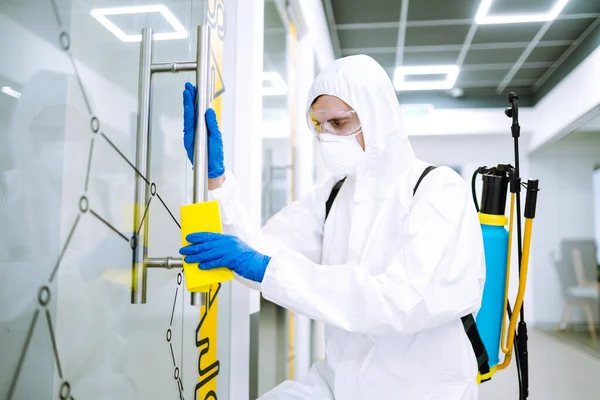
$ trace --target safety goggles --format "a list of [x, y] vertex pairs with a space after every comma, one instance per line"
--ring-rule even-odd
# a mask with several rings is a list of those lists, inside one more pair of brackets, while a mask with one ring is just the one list
[[335, 141], [337, 137], [344, 137], [355, 136], [361, 132], [361, 124], [357, 114], [354, 110], [337, 110], [333, 109], [327, 110], [311, 110], [307, 113], [307, 119], [309, 127], [317, 139], [321, 141]]

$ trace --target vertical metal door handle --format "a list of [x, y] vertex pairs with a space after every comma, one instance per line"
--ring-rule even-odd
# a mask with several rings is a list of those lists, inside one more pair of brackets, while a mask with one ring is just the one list
[[148, 233], [148, 223], [144, 223], [144, 229], [140, 240], [136, 231], [143, 219], [144, 205], [148, 202], [150, 181], [150, 130], [151, 86], [152, 75], [151, 68], [153, 57], [153, 42], [152, 38], [153, 30], [145, 27], [142, 31], [142, 39], [140, 47], [140, 56], [138, 92], [138, 117], [136, 147], [136, 166], [135, 185], [133, 233], [132, 245], [134, 253], [132, 259], [132, 279], [131, 302], [135, 304], [146, 304], [146, 269], [143, 263], [147, 255]]
[[[175, 257], [169, 257], [148, 259], [149, 222], [145, 220], [143, 231], [140, 238], [135, 232], [142, 222], [145, 207], [150, 198], [151, 134], [150, 123], [151, 117], [152, 77], [154, 73], [189, 71], [196, 71], [197, 100], [197, 119], [194, 146], [193, 203], [206, 201], [208, 196], [207, 131], [204, 114], [210, 103], [210, 98], [208, 80], [210, 64], [210, 31], [208, 25], [204, 24], [197, 28], [197, 46], [196, 61], [188, 62], [153, 63], [154, 52], [153, 31], [150, 27], [142, 29], [142, 40], [140, 46], [140, 53], [138, 97], [138, 120], [136, 144], [136, 167], [133, 229], [134, 235], [133, 242], [131, 304], [145, 304], [147, 299], [147, 268], [181, 268], [181, 262], [174, 262]], [[206, 305], [206, 293], [191, 293], [191, 305]]]
[[[193, 203], [203, 202], [207, 200], [208, 196], [208, 154], [207, 130], [204, 113], [208, 108], [210, 103], [208, 82], [210, 63], [210, 36], [209, 26], [205, 24], [198, 26], [197, 37], [197, 64], [196, 73], [197, 97], [197, 119], [194, 146]], [[207, 305], [206, 293], [202, 292], [191, 292], [191, 305]]]
[[194, 150], [194, 171], [193, 202], [196, 203], [206, 201], [208, 196], [208, 184], [207, 175], [208, 171], [207, 158], [207, 130], [204, 113], [210, 104], [208, 82], [210, 62], [209, 35], [209, 29], [208, 25], [200, 25], [198, 28], [196, 81], [197, 87], [197, 122], [196, 126]]

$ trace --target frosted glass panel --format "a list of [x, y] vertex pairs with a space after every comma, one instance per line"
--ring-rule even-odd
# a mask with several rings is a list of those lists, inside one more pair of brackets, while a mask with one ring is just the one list
[[[147, 26], [159, 33], [187, 30], [186, 37], [155, 41], [155, 62], [194, 61], [196, 56], [196, 28], [203, 20], [206, 1], [164, 1], [160, 12], [140, 9], [119, 16], [105, 12], [107, 23], [92, 17], [92, 9], [145, 5], [142, 1], [12, 0], [0, 2], [0, 170], [0, 399], [164, 399], [193, 398], [198, 375], [198, 350], [195, 331], [200, 319], [200, 307], [191, 306], [180, 269], [150, 268], [147, 273], [147, 303], [131, 304], [132, 248], [147, 245], [149, 257], [177, 257], [180, 246], [179, 207], [190, 201], [192, 169], [183, 148], [181, 94], [186, 81], [196, 82], [194, 73], [155, 75], [151, 111], [151, 165], [144, 177], [135, 168], [140, 43], [129, 40]], [[142, 207], [149, 230], [148, 241], [142, 244], [131, 238], [144, 229], [132, 223], [136, 207]], [[135, 205], [135, 175], [146, 181], [152, 195], [148, 203]], [[171, 23], [174, 17], [181, 24], [179, 28]], [[220, 326], [219, 335], [230, 337]]]

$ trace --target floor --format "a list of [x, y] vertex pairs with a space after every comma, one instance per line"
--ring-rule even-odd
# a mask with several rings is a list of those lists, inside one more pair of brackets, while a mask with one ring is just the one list
[[[547, 333], [551, 335], [570, 344], [574, 345], [578, 347], [582, 350], [590, 353], [590, 354], [600, 358], [600, 338], [598, 338], [594, 341], [587, 330], [579, 329], [581, 330], [559, 331], [561, 332], [553, 331]], [[599, 331], [597, 327], [597, 332]]]
[[[529, 400], [566, 400], [570, 399], [587, 400], [595, 400], [600, 399], [600, 354], [596, 355], [569, 341], [552, 334], [532, 329], [529, 333], [530, 392]], [[479, 400], [518, 400], [518, 383], [515, 364], [513, 361], [507, 370], [498, 372], [492, 380], [481, 385]]]

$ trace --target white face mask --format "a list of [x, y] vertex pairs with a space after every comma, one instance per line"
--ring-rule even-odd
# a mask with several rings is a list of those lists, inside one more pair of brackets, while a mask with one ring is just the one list
[[324, 163], [333, 175], [354, 175], [356, 172], [356, 168], [361, 158], [365, 157], [365, 152], [355, 139], [355, 136], [338, 136], [324, 133], [320, 135], [327, 140], [319, 141]]

